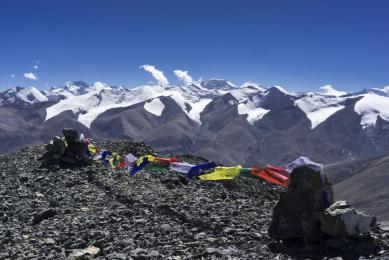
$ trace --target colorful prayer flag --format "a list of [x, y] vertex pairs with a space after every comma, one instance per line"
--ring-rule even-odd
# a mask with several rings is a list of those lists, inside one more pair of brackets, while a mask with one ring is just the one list
[[198, 177], [202, 180], [226, 180], [233, 179], [239, 174], [242, 167], [243, 166], [236, 166], [234, 167], [216, 167], [212, 173], [201, 175]]
[[192, 178], [197, 176], [201, 174], [201, 171], [206, 170], [208, 170], [216, 167], [217, 165], [215, 163], [211, 162], [212, 163], [208, 163], [196, 165], [191, 168], [187, 174], [187, 177], [191, 179]]

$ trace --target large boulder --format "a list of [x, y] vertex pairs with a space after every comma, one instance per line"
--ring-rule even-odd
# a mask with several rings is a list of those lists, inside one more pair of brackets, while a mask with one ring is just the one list
[[333, 191], [332, 186], [327, 179], [323, 172], [311, 168], [306, 166], [302, 166], [294, 169], [290, 175], [290, 183], [286, 192], [282, 194], [274, 210], [268, 233], [271, 238], [280, 240], [302, 238], [310, 242], [320, 239], [322, 233], [320, 229], [320, 216], [326, 208], [333, 203]]
[[374, 227], [377, 222], [376, 217], [370, 216], [363, 212], [358, 211], [350, 206], [346, 201], [337, 201], [328, 208], [324, 212], [320, 217], [321, 225], [321, 229], [323, 233], [330, 235], [334, 237], [348, 237], [354, 235], [367, 233]]

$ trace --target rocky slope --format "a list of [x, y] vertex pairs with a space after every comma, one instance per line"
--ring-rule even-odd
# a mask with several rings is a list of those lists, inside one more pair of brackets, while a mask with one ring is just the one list
[[[311, 258], [316, 259], [340, 256], [353, 259], [360, 257], [389, 256], [389, 230], [384, 225], [367, 236], [343, 240], [331, 239], [315, 244], [306, 245], [299, 241], [280, 242], [271, 240], [267, 235], [268, 225], [275, 205], [282, 190], [270, 184], [249, 178], [239, 177], [232, 181], [218, 182], [190, 180], [174, 172], [141, 172], [131, 178], [121, 171], [112, 172], [104, 166], [97, 164], [79, 169], [63, 169], [52, 171], [40, 168], [38, 159], [44, 150], [43, 146], [37, 146], [0, 157], [1, 180], [0, 185], [0, 259], [60, 259], [82, 255], [87, 248], [93, 257], [112, 259], [215, 259], [224, 258], [262, 259]], [[151, 152], [147, 146], [129, 141], [114, 141], [100, 144], [104, 147], [123, 152], [131, 152], [137, 155]], [[204, 159], [187, 156], [184, 160], [194, 163]]]

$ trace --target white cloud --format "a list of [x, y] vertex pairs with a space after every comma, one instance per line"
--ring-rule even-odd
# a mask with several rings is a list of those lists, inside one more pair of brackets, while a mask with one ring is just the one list
[[35, 73], [30, 72], [28, 73], [24, 73], [24, 77], [32, 80], [37, 80], [38, 79], [36, 75], [33, 74]]
[[327, 84], [322, 87], [319, 88], [323, 90], [323, 94], [327, 95], [336, 96], [341, 96], [347, 94], [347, 92], [341, 91], [339, 91], [333, 88], [331, 85]]
[[166, 77], [165, 77], [163, 72], [155, 68], [155, 66], [151, 65], [143, 65], [139, 67], [142, 69], [143, 69], [148, 72], [157, 80], [160, 85], [168, 85], [169, 83]]
[[174, 70], [175, 75], [186, 84], [191, 84], [193, 81], [192, 77], [188, 75], [188, 72], [186, 71], [178, 70]]
[[38, 70], [39, 69], [39, 65], [40, 63], [38, 59], [33, 67], [34, 69]]

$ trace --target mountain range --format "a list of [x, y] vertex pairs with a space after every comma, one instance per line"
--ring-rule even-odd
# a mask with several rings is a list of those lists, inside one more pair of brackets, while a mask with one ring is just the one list
[[329, 86], [323, 87], [321, 93], [307, 92], [290, 92], [278, 86], [268, 88], [252, 82], [248, 82], [239, 87], [226, 80], [212, 79], [183, 85], [151, 84], [129, 89], [123, 86], [110, 86], [100, 82], [96, 82], [90, 85], [82, 81], [67, 83], [63, 86], [40, 91], [33, 87], [14, 87], [0, 93], [0, 153], [4, 154], [29, 145], [47, 142], [64, 128], [74, 128], [98, 140], [105, 139], [122, 139], [129, 138], [150, 144], [153, 148], [166, 153], [183, 154], [193, 154], [224, 163], [249, 165], [256, 164], [281, 164], [289, 162], [302, 155], [325, 164], [357, 159], [364, 159], [389, 154], [389, 87], [368, 89], [353, 93], [338, 91]]

